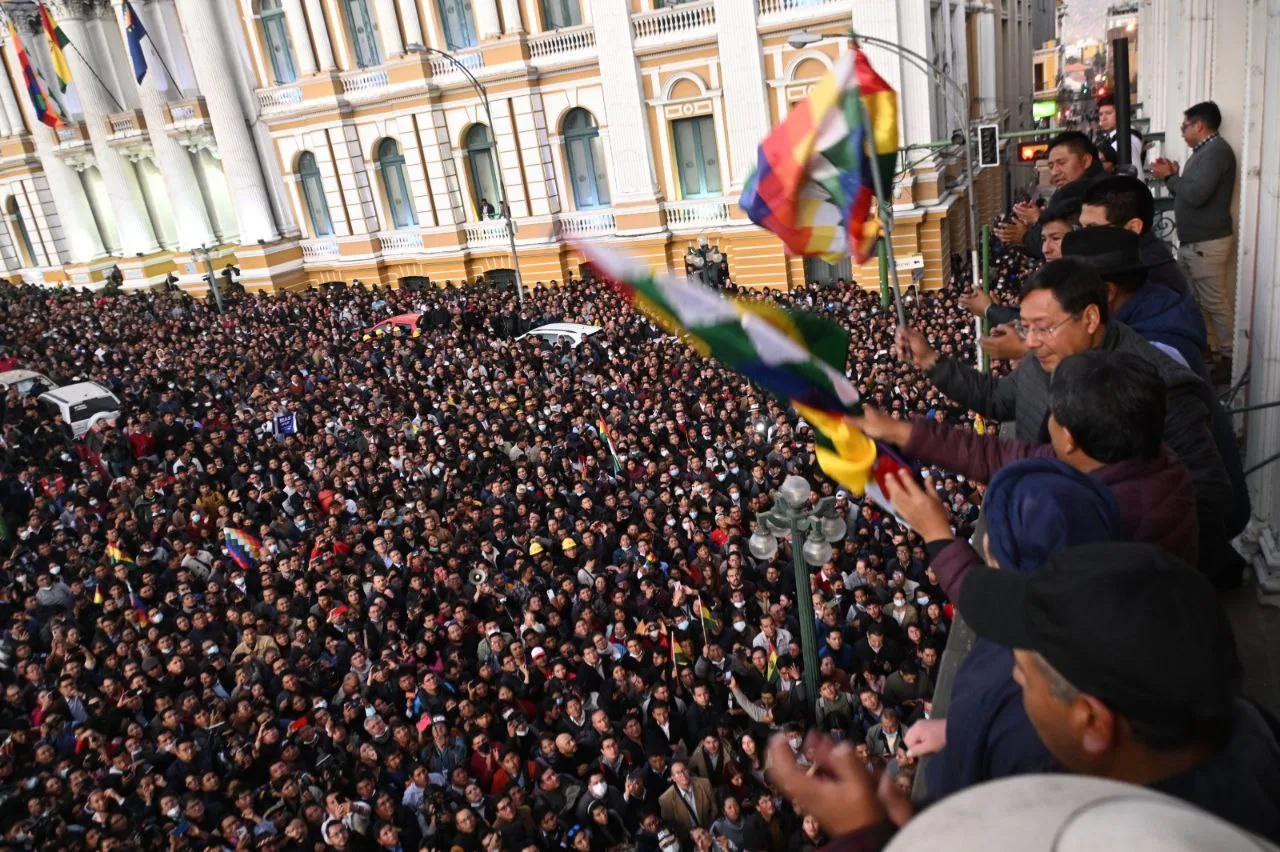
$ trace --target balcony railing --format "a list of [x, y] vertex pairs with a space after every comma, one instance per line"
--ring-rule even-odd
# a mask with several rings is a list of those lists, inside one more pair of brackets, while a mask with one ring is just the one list
[[533, 36], [528, 43], [531, 59], [538, 60], [595, 48], [596, 42], [594, 28], [590, 26], [571, 27]]
[[380, 69], [362, 71], [342, 76], [343, 95], [348, 98], [358, 98], [375, 96], [389, 86], [390, 80], [388, 71]]
[[[433, 79], [442, 79], [457, 76], [462, 76], [462, 72], [450, 61], [439, 56], [431, 55], [430, 62]], [[479, 53], [454, 54], [454, 58], [464, 67], [474, 73], [484, 67], [483, 56]]]
[[610, 211], [566, 213], [559, 216], [559, 234], [562, 238], [613, 234], [616, 228], [615, 215]]
[[502, 244], [508, 240], [508, 232], [505, 220], [488, 220], [478, 223], [469, 223], [465, 225], [465, 234], [468, 247], [473, 247]]
[[113, 140], [145, 135], [146, 126], [145, 119], [140, 110], [131, 110], [124, 112], [113, 114], [108, 117], [109, 138]]
[[335, 260], [340, 257], [340, 248], [336, 239], [325, 239], [306, 240], [301, 243], [304, 263], [310, 263]]
[[302, 88], [295, 86], [278, 88], [260, 89], [256, 92], [259, 108], [263, 112], [274, 112], [283, 111], [299, 105], [303, 102]]
[[386, 256], [394, 256], [418, 253], [424, 249], [421, 232], [416, 229], [406, 229], [402, 230], [383, 232], [379, 234], [379, 238], [382, 254]]
[[730, 199], [708, 199], [677, 202], [672, 202], [664, 205], [668, 229], [673, 230], [696, 230], [710, 226], [727, 224], [730, 220]]
[[822, 7], [838, 5], [845, 5], [844, 0], [759, 0], [759, 12], [762, 17], [790, 13], [797, 13], [802, 14], [807, 11], [818, 9]]
[[716, 23], [714, 3], [704, 0], [704, 2], [681, 4], [632, 15], [633, 34], [637, 41], [654, 40], [672, 36], [678, 36], [692, 30], [711, 27]]

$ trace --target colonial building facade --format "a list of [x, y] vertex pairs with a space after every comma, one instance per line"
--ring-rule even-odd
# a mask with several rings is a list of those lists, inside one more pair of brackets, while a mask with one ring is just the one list
[[[776, 239], [748, 223], [735, 201], [754, 164], [757, 144], [849, 47], [849, 30], [895, 42], [934, 61], [960, 85], [944, 88], [897, 53], [869, 49], [874, 64], [900, 93], [904, 168], [894, 190], [898, 264], [922, 269], [924, 286], [941, 284], [948, 256], [969, 244], [968, 198], [957, 152], [924, 147], [979, 117], [999, 118], [1002, 104], [1031, 96], [1014, 74], [1028, 75], [1032, 5], [1026, 0], [967, 5], [959, 0], [664, 0], [132, 0], [148, 35], [148, 77], [135, 81], [119, 0], [49, 0], [47, 4], [73, 44], [66, 52], [74, 81], [62, 98], [69, 122], [54, 130], [37, 121], [12, 41], [6, 35], [0, 89], [0, 202], [5, 206], [0, 256], [7, 278], [92, 285], [118, 266], [129, 286], [153, 285], [173, 273], [186, 288], [202, 289], [206, 265], [238, 264], [246, 286], [288, 288], [334, 280], [395, 283], [410, 275], [457, 282], [513, 267], [504, 210], [512, 217], [520, 272], [527, 283], [564, 278], [579, 271], [573, 239], [603, 239], [677, 270], [689, 246], [704, 238], [728, 255], [732, 277], [744, 284], [775, 287], [844, 271], [787, 257]], [[7, 3], [28, 54], [46, 82], [55, 80], [49, 50], [31, 5]], [[984, 216], [998, 211], [1003, 187], [991, 169], [977, 181]], [[798, 49], [788, 41], [799, 31], [823, 36]], [[874, 269], [857, 272], [860, 283], [874, 284]]]

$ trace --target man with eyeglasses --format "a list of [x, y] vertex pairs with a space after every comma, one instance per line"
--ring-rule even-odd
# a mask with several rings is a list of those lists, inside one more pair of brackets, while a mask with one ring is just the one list
[[1156, 366], [1167, 389], [1164, 441], [1187, 466], [1195, 488], [1201, 536], [1200, 566], [1211, 578], [1219, 573], [1225, 558], [1227, 519], [1233, 504], [1232, 488], [1209, 427], [1213, 393], [1204, 381], [1121, 323], [1108, 323], [1108, 288], [1093, 266], [1079, 258], [1066, 258], [1046, 264], [1022, 286], [1021, 317], [1014, 324], [1015, 332], [1026, 341], [1029, 355], [1007, 376], [998, 378], [949, 357], [939, 356], [917, 330], [903, 327], [896, 332], [895, 351], [928, 374], [939, 390], [958, 403], [996, 422], [1015, 421], [1017, 438], [1040, 443], [1048, 442], [1049, 378], [1063, 358], [1091, 349], [1134, 353]]

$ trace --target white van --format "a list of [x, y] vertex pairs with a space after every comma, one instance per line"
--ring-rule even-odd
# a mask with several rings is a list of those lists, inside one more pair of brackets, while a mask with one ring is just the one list
[[11, 387], [15, 387], [24, 398], [38, 382], [48, 389], [57, 388], [56, 382], [36, 371], [21, 369], [0, 372], [0, 391], [6, 392]]
[[121, 413], [121, 403], [113, 393], [96, 382], [83, 381], [52, 390], [40, 395], [39, 402], [51, 413], [59, 413], [72, 428], [74, 437], [79, 438], [100, 423], [114, 424]]
[[601, 327], [577, 323], [551, 323], [531, 330], [515, 338], [517, 342], [532, 337], [556, 343], [563, 341], [568, 341], [571, 347], [576, 348], [582, 344], [584, 340], [601, 332]]

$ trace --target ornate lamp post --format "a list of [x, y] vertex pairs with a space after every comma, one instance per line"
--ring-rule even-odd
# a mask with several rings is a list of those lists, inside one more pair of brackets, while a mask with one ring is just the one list
[[832, 559], [834, 552], [832, 545], [846, 537], [847, 525], [835, 510], [835, 497], [822, 498], [811, 511], [806, 509], [812, 493], [810, 485], [803, 477], [792, 475], [786, 478], [776, 493], [772, 508], [758, 515], [755, 531], [748, 541], [749, 550], [755, 558], [767, 561], [777, 556], [780, 539], [790, 540], [799, 617], [804, 679], [807, 700], [812, 705], [818, 695], [818, 652], [815, 615], [813, 611], [810, 566], [819, 567]]

